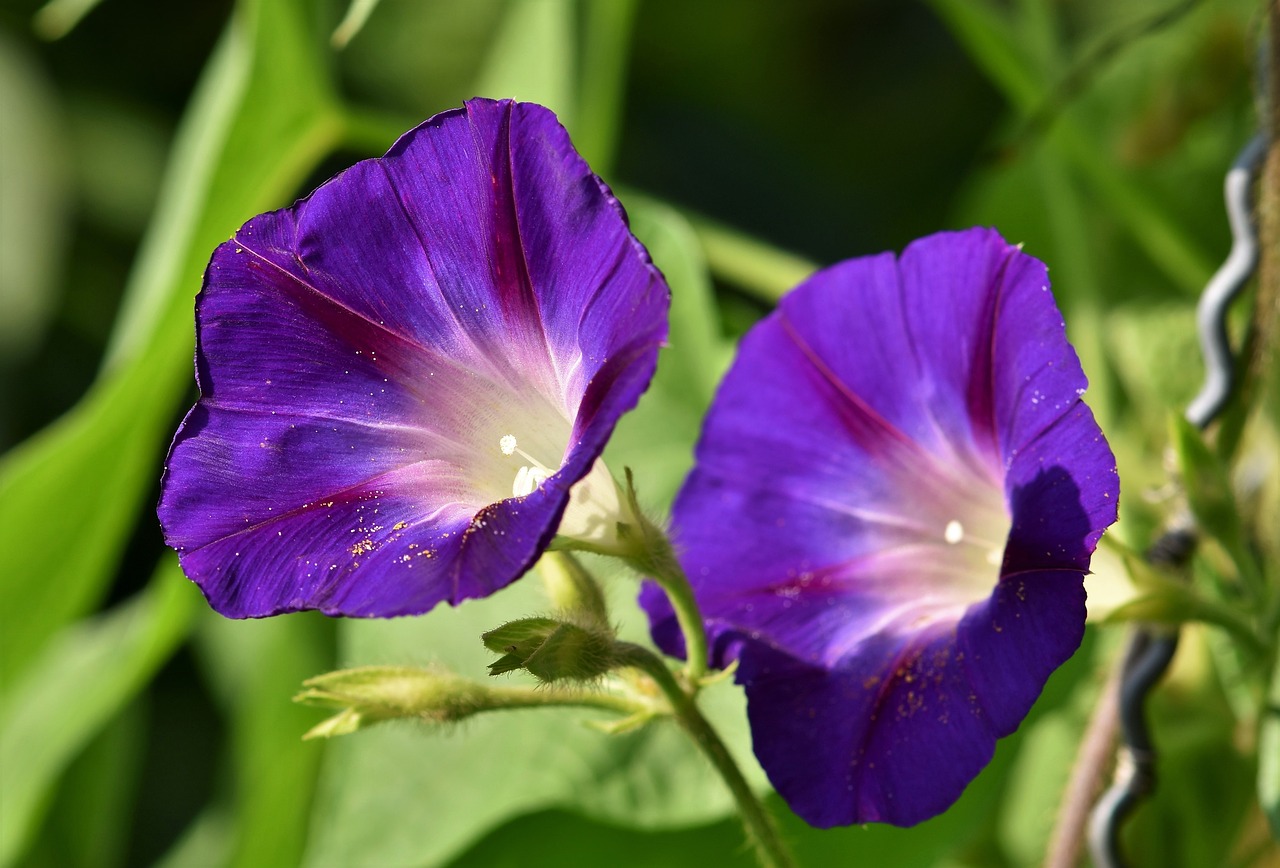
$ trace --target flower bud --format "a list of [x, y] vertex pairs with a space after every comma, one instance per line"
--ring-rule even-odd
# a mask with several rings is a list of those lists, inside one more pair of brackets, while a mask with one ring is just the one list
[[564, 679], [585, 680], [595, 679], [617, 666], [613, 636], [607, 631], [541, 617], [534, 617], [511, 622], [484, 634], [482, 638], [487, 648], [504, 655], [489, 667], [492, 676], [524, 668], [542, 682], [552, 682]]
[[340, 713], [326, 720], [309, 731], [303, 738], [329, 737], [351, 733], [381, 721], [398, 718], [416, 718], [432, 722], [446, 722], [458, 720], [489, 708], [488, 689], [445, 670], [392, 666], [370, 666], [327, 673], [304, 681], [304, 690], [294, 697], [294, 701], [317, 706], [341, 709]]

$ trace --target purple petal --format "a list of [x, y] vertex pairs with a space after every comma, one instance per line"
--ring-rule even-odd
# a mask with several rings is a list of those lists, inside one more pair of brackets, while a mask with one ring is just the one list
[[[757, 754], [777, 788], [799, 814], [818, 826], [881, 820], [909, 825], [945, 809], [992, 756], [995, 739], [1016, 729], [1051, 672], [1075, 651], [1084, 629], [1083, 576], [1101, 532], [1114, 521], [1118, 487], [1114, 459], [1081, 397], [1086, 383], [1048, 289], [1045, 267], [987, 229], [931, 236], [911, 244], [899, 259], [886, 255], [844, 262], [809, 278], [747, 335], [707, 417], [693, 470], [673, 508], [674, 536], [711, 633], [714, 665], [739, 660]], [[684, 649], [668, 603], [651, 585], [641, 593], [658, 644], [675, 654]]]
[[[590, 471], [618, 419], [648, 386], [666, 330], [667, 289], [607, 188], [591, 173], [552, 114], [539, 106], [478, 100], [437, 116], [402, 137], [385, 157], [356, 164], [291, 208], [255, 217], [214, 253], [197, 306], [199, 402], [182, 425], [169, 455], [159, 511], [168, 542], [180, 551], [182, 565], [221, 613], [241, 618], [314, 608], [333, 614], [384, 616], [423, 612], [440, 602], [486, 595], [519, 577], [554, 534], [573, 484]], [[515, 474], [532, 459], [551, 475], [533, 494], [513, 497]], [[507, 435], [517, 438], [521, 455], [498, 449]]]

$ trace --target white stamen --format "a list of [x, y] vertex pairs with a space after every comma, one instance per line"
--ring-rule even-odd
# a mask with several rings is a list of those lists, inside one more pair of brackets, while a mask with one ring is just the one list
[[512, 455], [515, 451], [517, 447], [517, 440], [512, 434], [507, 434], [500, 439], [499, 446], [503, 455]]
[[513, 496], [520, 497], [526, 496], [532, 493], [548, 478], [549, 474], [543, 468], [531, 468], [527, 466], [521, 466], [513, 483], [512, 491]]
[[948, 544], [955, 545], [961, 542], [964, 538], [965, 533], [962, 524], [957, 520], [953, 519], [946, 524], [944, 531], [944, 539]]

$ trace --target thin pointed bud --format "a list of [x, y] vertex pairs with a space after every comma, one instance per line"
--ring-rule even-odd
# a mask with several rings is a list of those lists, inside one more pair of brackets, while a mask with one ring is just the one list
[[492, 707], [488, 699], [489, 689], [442, 669], [426, 669], [390, 666], [372, 666], [331, 672], [304, 681], [304, 690], [294, 697], [294, 701], [315, 706], [342, 709], [339, 713], [311, 729], [303, 738], [328, 737], [351, 733], [382, 721], [399, 718], [414, 718], [431, 722], [455, 721]]
[[554, 607], [584, 626], [608, 629], [609, 617], [603, 592], [598, 582], [572, 555], [566, 552], [547, 552], [539, 561], [536, 568], [543, 581]]
[[614, 641], [611, 632], [545, 618], [528, 618], [508, 623], [483, 635], [482, 640], [490, 650], [505, 655], [489, 666], [491, 676], [522, 669], [546, 683], [567, 679], [580, 681], [598, 678], [619, 665], [614, 652]]

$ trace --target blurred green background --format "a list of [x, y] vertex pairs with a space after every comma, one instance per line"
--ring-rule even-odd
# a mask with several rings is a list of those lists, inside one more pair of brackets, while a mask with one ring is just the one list
[[[1251, 75], [1265, 4], [1158, 0], [795, 0], [385, 0], [378, 2], [86, 0], [0, 4], [0, 577], [0, 866], [659, 865], [752, 864], [722, 788], [678, 735], [662, 728], [613, 738], [582, 726], [575, 715], [525, 712], [436, 732], [394, 725], [323, 744], [298, 738], [324, 714], [289, 703], [303, 679], [343, 664], [445, 662], [478, 679], [485, 670], [479, 632], [544, 605], [532, 580], [488, 600], [397, 622], [336, 622], [309, 615], [236, 623], [213, 616], [163, 546], [153, 512], [164, 448], [193, 395], [191, 303], [211, 249], [257, 212], [285, 205], [352, 161], [382, 152], [406, 128], [473, 95], [533, 99], [555, 108], [592, 166], [615, 188], [674, 291], [672, 338], [653, 388], [610, 445], [611, 467], [634, 466], [644, 500], [662, 510], [687, 470], [699, 420], [737, 336], [815, 266], [893, 248], [939, 229], [989, 224], [1045, 262], [1091, 382], [1091, 402], [1120, 458], [1126, 497], [1119, 535], [1141, 547], [1161, 515], [1140, 493], [1164, 481], [1165, 416], [1193, 395], [1200, 376], [1193, 330], [1194, 297], [1228, 249], [1221, 175], [1256, 126]], [[1095, 627], [1080, 654], [1053, 678], [1034, 713], [950, 812], [915, 829], [809, 830], [771, 800], [803, 864], [1023, 866], [1041, 862], [1070, 763], [1120, 636]], [[1141, 866], [1280, 864], [1254, 800], [1253, 745], [1212, 637], [1192, 630], [1156, 706], [1156, 736], [1168, 748], [1160, 795], [1128, 830], [1127, 844]], [[707, 699], [744, 762], [751, 763], [739, 695], [728, 685]], [[632, 577], [610, 579], [617, 617], [639, 637]]]

